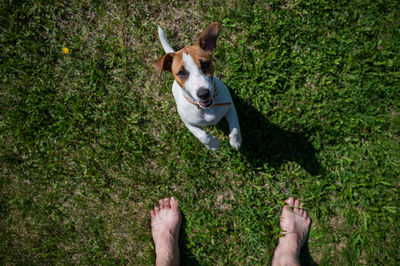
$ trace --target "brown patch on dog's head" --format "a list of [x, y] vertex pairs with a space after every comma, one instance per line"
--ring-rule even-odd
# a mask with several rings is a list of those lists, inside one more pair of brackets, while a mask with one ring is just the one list
[[179, 85], [183, 88], [186, 81], [190, 74], [185, 68], [183, 60], [183, 53], [190, 55], [198, 68], [200, 70], [206, 75], [210, 77], [214, 75], [214, 68], [212, 62], [211, 57], [216, 48], [216, 41], [218, 36], [220, 24], [218, 22], [214, 22], [198, 36], [196, 43], [192, 46], [186, 47], [174, 53], [168, 53], [152, 64], [152, 65], [161, 76], [162, 70], [171, 71]]
[[201, 72], [207, 76], [212, 77], [214, 74], [214, 69], [211, 58], [211, 53], [205, 51], [195, 44], [194, 46], [186, 47], [175, 53], [174, 59], [172, 63], [172, 73], [175, 79], [182, 88], [184, 88], [185, 83], [188, 78], [190, 74], [185, 67], [183, 60], [183, 53], [190, 55], [197, 67]]

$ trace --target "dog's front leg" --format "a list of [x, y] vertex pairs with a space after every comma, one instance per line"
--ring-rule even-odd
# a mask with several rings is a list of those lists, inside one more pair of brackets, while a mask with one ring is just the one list
[[232, 104], [229, 109], [225, 116], [229, 124], [230, 130], [229, 137], [230, 141], [230, 145], [234, 148], [238, 150], [240, 148], [242, 140], [241, 136], [239, 123], [236, 111], [234, 105]]
[[218, 150], [219, 148], [219, 144], [218, 140], [211, 136], [206, 133], [203, 128], [196, 126], [195, 126], [188, 124], [185, 123], [185, 124], [191, 133], [196, 137], [209, 149], [214, 150]]

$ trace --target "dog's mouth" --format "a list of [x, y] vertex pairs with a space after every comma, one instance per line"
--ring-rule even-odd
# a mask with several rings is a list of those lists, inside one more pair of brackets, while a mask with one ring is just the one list
[[202, 107], [208, 108], [209, 107], [213, 104], [213, 101], [211, 97], [210, 99], [198, 102], [200, 103], [198, 104]]

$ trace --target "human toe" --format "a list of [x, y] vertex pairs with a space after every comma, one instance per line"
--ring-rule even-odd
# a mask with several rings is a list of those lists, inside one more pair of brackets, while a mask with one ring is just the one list
[[301, 211], [300, 204], [299, 200], [296, 199], [294, 202], [294, 207], [293, 209], [295, 213], [301, 215]]
[[160, 199], [159, 202], [160, 210], [165, 208], [164, 201], [164, 199]]
[[297, 199], [295, 199], [294, 204], [295, 207], [300, 208], [300, 201]]
[[155, 215], [157, 215], [160, 211], [160, 207], [161, 206], [157, 205], [154, 207]]
[[294, 205], [294, 198], [293, 197], [289, 197], [286, 201], [285, 199], [285, 203], [290, 206]]
[[169, 201], [170, 203], [170, 205], [171, 209], [176, 210], [180, 209], [179, 208], [179, 204], [178, 200], [174, 197], [172, 196]]
[[169, 208], [167, 209], [171, 208], [170, 203], [170, 199], [168, 198], [164, 198], [163, 200], [165, 208]]
[[299, 213], [302, 217], [303, 216], [305, 211], [303, 208], [303, 206], [301, 202], [300, 201], [300, 205], [299, 208], [300, 206]]

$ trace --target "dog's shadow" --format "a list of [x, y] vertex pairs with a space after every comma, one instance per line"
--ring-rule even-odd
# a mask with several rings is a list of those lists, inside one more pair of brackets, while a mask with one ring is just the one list
[[[309, 173], [314, 176], [322, 173], [322, 168], [316, 157], [316, 150], [306, 136], [301, 133], [291, 131], [283, 129], [269, 121], [264, 115], [235, 94], [231, 88], [230, 91], [237, 111], [243, 140], [240, 151], [244, 154], [247, 160], [254, 169], [262, 169], [265, 163], [277, 170], [284, 163], [288, 161], [295, 161], [305, 169]], [[222, 123], [220, 128], [227, 132], [227, 123]]]

